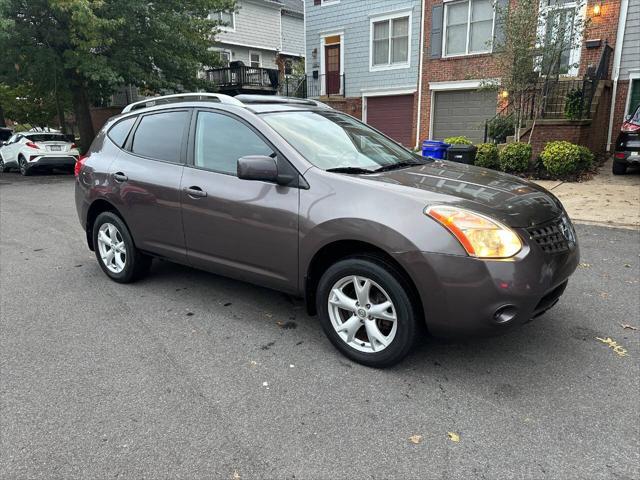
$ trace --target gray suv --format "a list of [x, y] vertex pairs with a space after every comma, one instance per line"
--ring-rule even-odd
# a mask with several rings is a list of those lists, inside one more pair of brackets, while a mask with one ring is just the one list
[[313, 101], [244, 96], [234, 98], [213, 94], [160, 97], [127, 107], [123, 114], [109, 120], [76, 167], [76, 206], [87, 241], [104, 273], [116, 282], [129, 283], [146, 274], [154, 256], [304, 297], [310, 314], [317, 314], [330, 341], [346, 356], [367, 366], [384, 367], [397, 363], [409, 352], [423, 326], [434, 336], [502, 333], [543, 313], [557, 303], [580, 259], [575, 231], [560, 202], [548, 191], [528, 181], [491, 170], [418, 156], [356, 119]]

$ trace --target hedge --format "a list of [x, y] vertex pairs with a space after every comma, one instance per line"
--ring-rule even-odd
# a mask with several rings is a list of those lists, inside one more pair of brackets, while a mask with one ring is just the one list
[[475, 163], [476, 166], [493, 169], [498, 169], [500, 165], [499, 158], [499, 151], [497, 145], [490, 143], [477, 144], [477, 149]]
[[566, 141], [554, 141], [546, 144], [542, 152], [540, 157], [546, 170], [552, 175], [559, 176], [563, 176], [577, 173], [590, 167], [594, 160], [594, 156], [589, 149], [583, 146], [576, 145]]
[[527, 171], [532, 155], [532, 147], [530, 144], [519, 142], [506, 144], [499, 154], [499, 160], [501, 171], [516, 173]]

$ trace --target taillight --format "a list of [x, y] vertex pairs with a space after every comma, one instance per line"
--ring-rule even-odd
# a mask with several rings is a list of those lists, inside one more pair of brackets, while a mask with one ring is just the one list
[[28, 147], [35, 149], [40, 149], [40, 147], [35, 143], [30, 141], [25, 144]]
[[77, 178], [83, 165], [88, 158], [88, 156], [86, 155], [83, 155], [79, 156], [75, 164], [74, 169], [74, 174]]
[[624, 122], [620, 130], [624, 133], [631, 133], [640, 132], [640, 125], [629, 122]]
[[616, 152], [614, 155], [614, 157], [620, 159], [624, 159], [626, 158], [626, 154], [623, 152]]

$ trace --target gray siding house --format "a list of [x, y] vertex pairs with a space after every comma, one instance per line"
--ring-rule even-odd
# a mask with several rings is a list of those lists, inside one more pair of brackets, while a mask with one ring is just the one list
[[295, 61], [301, 61], [304, 56], [304, 0], [237, 0], [237, 11], [212, 14], [211, 18], [219, 20], [222, 25], [212, 48], [220, 54], [224, 67], [207, 71], [208, 78], [219, 86], [221, 91], [228, 93], [273, 93], [277, 91], [280, 77]]
[[310, 96], [319, 98], [335, 107], [360, 118], [406, 145], [411, 146], [415, 143], [415, 95], [417, 88], [420, 65], [422, 12], [420, 0], [305, 0], [307, 90]]

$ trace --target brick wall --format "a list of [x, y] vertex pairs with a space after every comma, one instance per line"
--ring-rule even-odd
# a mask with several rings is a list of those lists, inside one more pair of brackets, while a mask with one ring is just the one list
[[[583, 46], [580, 59], [579, 76], [582, 76], [590, 65], [597, 67], [606, 40], [611, 47], [615, 46], [619, 15], [620, 5], [620, 0], [588, 0], [586, 12], [588, 23], [583, 36], [583, 42], [590, 40], [600, 39], [601, 43], [598, 48], [588, 49]], [[593, 8], [596, 3], [601, 3], [601, 13], [598, 17], [593, 16]], [[613, 62], [613, 57], [610, 58], [608, 75], [610, 76]]]
[[345, 98], [337, 97], [324, 97], [319, 99], [321, 101], [329, 105], [333, 108], [348, 114], [362, 120], [362, 99], [359, 97], [349, 97]]
[[[612, 145], [615, 141], [619, 132], [624, 119], [625, 110], [627, 97], [630, 84], [630, 80], [618, 81], [617, 91], [614, 109], [614, 117], [612, 133]], [[611, 150], [613, 150], [612, 146]]]

